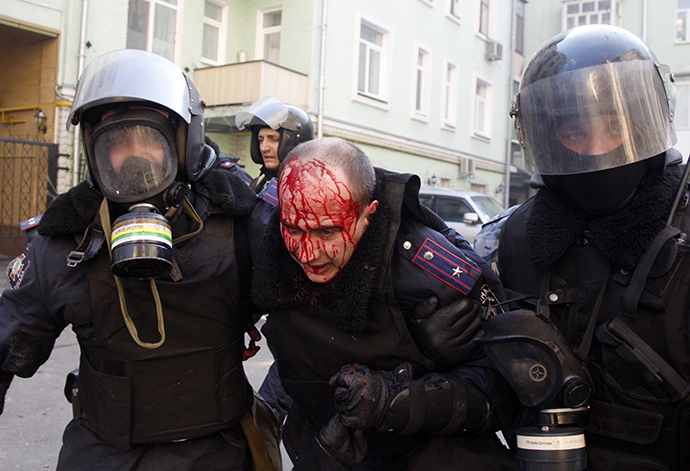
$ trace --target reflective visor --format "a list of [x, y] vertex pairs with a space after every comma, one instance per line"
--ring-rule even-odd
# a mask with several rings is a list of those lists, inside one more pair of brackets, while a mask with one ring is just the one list
[[524, 143], [525, 162], [529, 169], [544, 175], [559, 175], [589, 172], [622, 166], [660, 154], [676, 144], [676, 133], [671, 121], [668, 100], [660, 74], [652, 61], [631, 60], [598, 65], [557, 74], [530, 84], [519, 92], [519, 130]]
[[146, 125], [128, 124], [123, 126], [110, 126], [100, 132], [95, 132], [93, 136], [93, 155], [98, 181], [102, 190], [108, 198], [114, 201], [127, 202], [137, 201], [160, 192], [172, 182], [176, 173], [177, 156], [169, 140], [161, 130]]

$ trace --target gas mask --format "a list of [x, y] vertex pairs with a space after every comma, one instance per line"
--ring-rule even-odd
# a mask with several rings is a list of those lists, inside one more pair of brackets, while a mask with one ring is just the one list
[[548, 306], [541, 306], [538, 314], [533, 311], [524, 309], [494, 315], [484, 320], [483, 326], [485, 337], [477, 340], [489, 358], [515, 391], [523, 405], [537, 414], [535, 426], [523, 427], [517, 431], [517, 456], [521, 463], [521, 469], [529, 471], [545, 470], [564, 471], [578, 471], [586, 468], [586, 455], [584, 431], [576, 425], [587, 420], [592, 389], [592, 382], [586, 367], [570, 350], [565, 340], [548, 319]]
[[176, 181], [178, 162], [173, 126], [162, 112], [152, 109], [140, 108], [114, 112], [94, 125], [89, 137], [89, 149], [90, 169], [100, 191], [124, 213], [112, 223], [111, 245], [113, 273], [120, 277], [153, 278], [169, 273], [172, 269], [172, 231], [169, 223], [163, 215], [171, 208], [178, 208], [184, 200], [185, 188], [183, 184]]

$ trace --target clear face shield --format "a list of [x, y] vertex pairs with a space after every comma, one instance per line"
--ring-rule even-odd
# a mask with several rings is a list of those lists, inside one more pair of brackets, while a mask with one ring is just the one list
[[236, 126], [241, 130], [247, 127], [256, 125], [267, 126], [274, 130], [285, 129], [292, 131], [297, 131], [299, 123], [286, 104], [277, 98], [269, 96], [257, 101], [246, 109], [238, 113], [235, 118]]
[[101, 190], [108, 199], [115, 202], [137, 202], [145, 200], [165, 190], [173, 181], [177, 173], [178, 159], [171, 127], [166, 117], [157, 111], [145, 109], [134, 109], [112, 117], [107, 117], [95, 126], [89, 142], [92, 172]]
[[671, 82], [668, 76], [662, 81], [661, 72], [652, 61], [633, 60], [608, 63], [557, 74], [530, 84], [519, 92], [513, 110], [517, 113], [516, 130], [523, 145], [526, 165], [531, 170], [544, 175], [564, 175], [590, 172], [618, 167], [646, 159], [664, 152], [675, 144], [676, 136], [670, 113], [673, 108], [672, 86], [664, 87]]

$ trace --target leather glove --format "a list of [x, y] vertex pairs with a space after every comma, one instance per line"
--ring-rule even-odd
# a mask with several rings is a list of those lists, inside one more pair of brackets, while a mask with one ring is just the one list
[[333, 397], [335, 402], [335, 406], [340, 415], [340, 419], [343, 425], [363, 430], [385, 430], [384, 423], [390, 402], [402, 389], [408, 388], [412, 377], [412, 366], [406, 363], [398, 367], [392, 372], [370, 370], [367, 366], [354, 364], [345, 366], [335, 375], [330, 379], [329, 383], [334, 389]]
[[14, 376], [12, 373], [8, 373], [0, 370], [0, 414], [2, 414], [4, 408], [5, 398], [6, 393]]
[[343, 425], [340, 419], [340, 415], [336, 414], [319, 432], [316, 438], [319, 445], [324, 452], [334, 461], [346, 469], [351, 469], [364, 459], [367, 453], [368, 446], [363, 431]]
[[413, 311], [413, 316], [408, 326], [411, 335], [421, 353], [436, 363], [444, 366], [464, 364], [476, 353], [479, 347], [473, 340], [481, 334], [482, 327], [480, 318], [481, 304], [477, 301], [467, 298], [463, 298], [444, 307], [438, 308], [438, 298], [432, 297], [418, 304]]

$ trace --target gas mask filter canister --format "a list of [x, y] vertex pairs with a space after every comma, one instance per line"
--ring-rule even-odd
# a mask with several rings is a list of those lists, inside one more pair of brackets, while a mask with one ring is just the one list
[[112, 259], [111, 269], [114, 274], [120, 277], [147, 279], [168, 274], [173, 269], [172, 258], [172, 231], [167, 219], [160, 214], [154, 205], [147, 203], [139, 203], [131, 206], [129, 212], [117, 218], [113, 224], [111, 237]]

